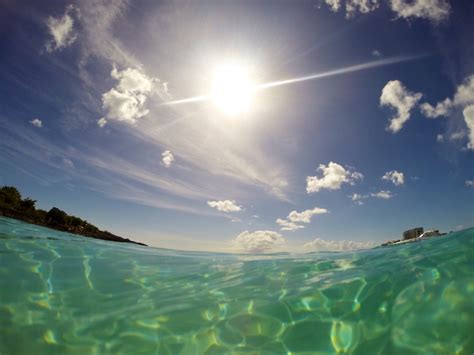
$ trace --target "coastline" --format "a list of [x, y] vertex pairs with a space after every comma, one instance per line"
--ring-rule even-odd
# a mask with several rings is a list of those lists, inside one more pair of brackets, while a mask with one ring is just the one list
[[0, 217], [4, 217], [39, 226], [59, 231], [77, 235], [88, 238], [98, 239], [102, 240], [109, 241], [124, 243], [130, 243], [145, 246], [149, 245], [140, 242], [134, 241], [130, 239], [118, 236], [107, 231], [98, 230], [96, 233], [75, 230], [74, 228], [69, 228], [61, 226], [57, 227], [54, 227], [45, 223], [38, 222], [32, 219], [13, 211], [0, 210]]
[[99, 239], [109, 241], [131, 243], [146, 246], [145, 244], [121, 237], [99, 228], [85, 220], [73, 215], [67, 213], [56, 207], [53, 207], [48, 211], [36, 208], [36, 201], [28, 197], [24, 199], [16, 187], [12, 186], [2, 186], [0, 189], [0, 216], [6, 217], [56, 230], [91, 238]]

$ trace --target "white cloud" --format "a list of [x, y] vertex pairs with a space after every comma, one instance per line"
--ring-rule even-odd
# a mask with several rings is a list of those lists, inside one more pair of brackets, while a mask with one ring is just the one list
[[[413, 18], [428, 19], [434, 23], [438, 23], [448, 18], [450, 14], [450, 6], [446, 0], [389, 0], [389, 6], [396, 14], [398, 18]], [[364, 14], [369, 13], [377, 9], [382, 1], [379, 0], [322, 0], [333, 12], [337, 12], [342, 9], [344, 10], [347, 18], [353, 17], [358, 13]]]
[[243, 250], [248, 252], [257, 253], [276, 250], [286, 242], [282, 235], [276, 232], [265, 230], [260, 230], [252, 232], [245, 231], [239, 234], [232, 242], [239, 250]]
[[287, 231], [292, 231], [300, 229], [302, 229], [305, 227], [302, 225], [300, 225], [293, 222], [289, 221], [285, 219], [278, 218], [276, 221], [277, 225], [278, 223], [280, 227], [280, 230]]
[[336, 12], [340, 9], [341, 5], [341, 0], [324, 0], [327, 5], [329, 6], [332, 11]]
[[152, 92], [155, 83], [158, 79], [149, 78], [140, 70], [129, 68], [119, 72], [115, 66], [111, 73], [111, 77], [119, 81], [116, 87], [105, 93], [102, 96], [103, 107], [107, 110], [107, 118], [126, 122], [134, 124], [138, 118], [145, 116], [149, 111], [143, 107], [148, 96]]
[[316, 208], [306, 210], [301, 212], [293, 211], [288, 215], [288, 219], [293, 222], [298, 223], [310, 223], [313, 216], [319, 214], [324, 214], [328, 213], [328, 210], [324, 208], [314, 207]]
[[368, 13], [376, 9], [379, 5], [379, 1], [377, 0], [346, 0], [346, 16], [348, 17], [352, 17], [358, 13], [359, 12], [363, 14]]
[[106, 125], [108, 121], [107, 120], [105, 117], [100, 118], [97, 122], [98, 126], [102, 128]]
[[[436, 118], [442, 116], [449, 116], [454, 108], [463, 108], [464, 121], [468, 129], [468, 133], [462, 130], [452, 133], [449, 137], [450, 141], [462, 139], [468, 136], [468, 140], [467, 149], [474, 149], [474, 109], [471, 107], [474, 107], [474, 75], [471, 75], [464, 80], [456, 89], [456, 91], [452, 98], [446, 98], [442, 101], [439, 102], [434, 106], [428, 103], [424, 103], [420, 105], [421, 112], [427, 117], [432, 118]], [[437, 139], [439, 143], [442, 138], [438, 135]]]
[[371, 248], [375, 246], [375, 242], [371, 241], [364, 242], [348, 241], [342, 240], [344, 241], [338, 241], [330, 240], [328, 241], [320, 238], [316, 238], [315, 240], [308, 242], [303, 245], [303, 248], [307, 250], [312, 252], [327, 251], [347, 251], [364, 249]]
[[387, 190], [382, 190], [376, 193], [371, 193], [371, 196], [374, 197], [384, 199], [389, 199], [393, 197], [394, 196], [391, 191]]
[[449, 140], [451, 141], [460, 140], [466, 137], [466, 132], [462, 130], [453, 133], [449, 136]]
[[377, 57], [381, 57], [383, 56], [381, 52], [378, 50], [374, 49], [371, 53], [373, 56]]
[[347, 169], [340, 165], [331, 161], [328, 165], [320, 164], [317, 170], [323, 173], [323, 177], [312, 176], [308, 176], [306, 180], [307, 184], [306, 189], [307, 193], [312, 193], [320, 191], [322, 189], [326, 189], [333, 190], [340, 189], [342, 184], [347, 183], [352, 185], [356, 183], [354, 181], [363, 179], [363, 175], [360, 173], [355, 171], [348, 168]]
[[448, 98], [447, 98], [441, 102], [437, 103], [435, 107], [434, 107], [428, 103], [423, 103], [420, 105], [420, 109], [422, 113], [425, 117], [432, 118], [436, 118], [442, 116], [447, 116], [450, 112], [450, 110], [453, 105], [452, 101]]
[[355, 193], [351, 194], [353, 195], [349, 195], [349, 196], [354, 203], [358, 205], [362, 205], [364, 204], [363, 200], [368, 198], [370, 196], [366, 195], [363, 195]]
[[52, 39], [46, 43], [46, 50], [49, 52], [60, 50], [72, 44], [76, 40], [77, 36], [76, 32], [74, 30], [74, 20], [73, 15], [75, 14], [79, 17], [79, 10], [72, 5], [66, 6], [66, 10], [63, 16], [59, 18], [49, 16], [46, 22], [49, 32], [52, 37]]
[[162, 154], [162, 162], [167, 168], [171, 166], [172, 163], [175, 159], [173, 155], [170, 150], [165, 150]]
[[241, 206], [237, 205], [235, 201], [233, 200], [222, 200], [220, 201], [208, 201], [207, 204], [211, 207], [223, 212], [237, 212], [242, 210]]
[[399, 172], [395, 170], [387, 172], [386, 172], [382, 178], [384, 180], [390, 181], [395, 185], [397, 186], [405, 184], [404, 183], [404, 174], [403, 172]]
[[[363, 14], [368, 13], [376, 9], [379, 5], [379, 0], [345, 0], [345, 4], [344, 8], [346, 13], [346, 17], [350, 18], [354, 16], [358, 13], [362, 13]], [[329, 7], [332, 11], [336, 12], [340, 10], [342, 6], [342, 0], [323, 0]]]
[[31, 119], [30, 123], [35, 126], [39, 128], [43, 127], [42, 126], [42, 121], [40, 119], [36, 118], [32, 120]]
[[440, 143], [444, 142], [444, 136], [441, 134], [437, 134], [436, 139], [438, 143]]
[[452, 108], [462, 106], [468, 105], [474, 103], [474, 74], [465, 79], [463, 83], [456, 88], [456, 92], [452, 98], [446, 98], [442, 101], [439, 102], [434, 106], [428, 103], [424, 103], [420, 105], [421, 112], [427, 117], [432, 118], [436, 118], [442, 116], [448, 116], [451, 112]]
[[398, 17], [407, 18], [411, 18], [411, 17], [427, 19], [437, 23], [442, 21], [448, 18], [450, 13], [450, 6], [446, 0], [390, 0], [390, 6], [393, 11], [397, 13]]
[[469, 131], [467, 148], [473, 150], [474, 150], [474, 105], [471, 105], [466, 107], [463, 111], [464, 119]]
[[304, 226], [297, 223], [310, 223], [313, 216], [319, 214], [324, 214], [328, 213], [328, 209], [316, 207], [315, 208], [306, 210], [301, 212], [293, 211], [289, 213], [287, 219], [283, 219], [279, 218], [275, 222], [281, 226], [281, 230], [291, 231], [304, 228]]
[[383, 89], [380, 99], [380, 104], [383, 106], [391, 106], [397, 111], [397, 115], [393, 116], [390, 120], [390, 126], [386, 129], [396, 134], [403, 126], [410, 116], [410, 112], [422, 97], [422, 93], [413, 93], [406, 89], [400, 81], [396, 80], [392, 80], [387, 83]]
[[474, 187], [474, 180], [466, 180], [465, 183], [466, 186], [470, 187]]

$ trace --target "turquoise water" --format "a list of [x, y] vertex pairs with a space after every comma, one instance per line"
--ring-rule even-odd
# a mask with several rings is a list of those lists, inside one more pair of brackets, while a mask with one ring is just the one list
[[234, 353], [259, 354], [322, 354], [343, 353], [366, 354], [473, 354], [474, 347], [474, 228], [419, 243], [348, 253], [317, 253], [305, 255], [287, 255], [255, 256], [171, 251], [83, 238], [0, 217], [0, 354], [204, 354]]

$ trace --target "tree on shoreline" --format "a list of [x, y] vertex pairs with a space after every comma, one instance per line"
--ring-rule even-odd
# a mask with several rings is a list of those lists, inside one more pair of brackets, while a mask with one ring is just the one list
[[123, 238], [106, 231], [103, 231], [86, 221], [78, 217], [68, 214], [57, 207], [53, 207], [48, 211], [35, 208], [36, 201], [28, 197], [23, 199], [20, 192], [14, 186], [4, 186], [0, 188], [0, 215], [13, 218], [59, 230], [105, 240], [137, 243], [127, 239]]

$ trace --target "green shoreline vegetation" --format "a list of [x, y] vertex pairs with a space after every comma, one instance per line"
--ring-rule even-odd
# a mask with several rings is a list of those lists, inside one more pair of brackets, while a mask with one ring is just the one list
[[35, 208], [36, 201], [28, 197], [23, 199], [20, 192], [14, 186], [4, 186], [0, 188], [0, 216], [12, 218], [53, 229], [92, 238], [110, 241], [132, 243], [146, 246], [146, 244], [133, 241], [127, 238], [120, 237], [109, 232], [100, 230], [99, 228], [78, 217], [70, 215], [55, 206], [48, 211]]

